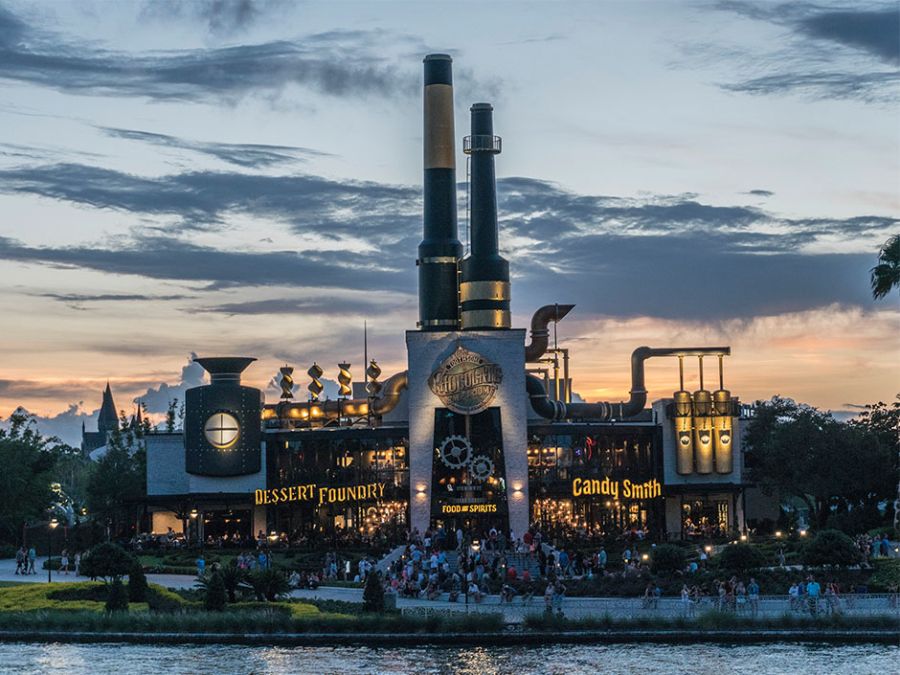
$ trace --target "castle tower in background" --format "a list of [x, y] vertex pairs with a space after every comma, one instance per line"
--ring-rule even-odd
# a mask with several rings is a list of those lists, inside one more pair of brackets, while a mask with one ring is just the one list
[[83, 423], [82, 428], [82, 438], [81, 449], [83, 454], [87, 455], [96, 448], [106, 445], [108, 434], [116, 430], [118, 426], [118, 417], [108, 381], [106, 387], [102, 395], [102, 402], [98, 420], [98, 430], [95, 432], [87, 432]]

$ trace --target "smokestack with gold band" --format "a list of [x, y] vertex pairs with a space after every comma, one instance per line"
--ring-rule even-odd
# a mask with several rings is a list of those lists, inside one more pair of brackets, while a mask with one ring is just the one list
[[733, 470], [733, 427], [731, 397], [729, 391], [724, 389], [723, 366], [723, 358], [720, 354], [719, 359], [720, 388], [713, 393], [713, 428], [715, 459], [715, 471], [720, 474], [730, 474]]
[[676, 442], [676, 470], [679, 475], [686, 475], [693, 473], [694, 467], [692, 425], [692, 400], [690, 392], [684, 390], [683, 373], [683, 356], [679, 356], [680, 390], [673, 393], [674, 403], [674, 426]]
[[699, 356], [700, 370], [700, 389], [694, 393], [693, 398], [695, 459], [697, 474], [709, 474], [713, 472], [714, 467], [712, 421], [712, 398], [711, 393], [703, 388], [703, 357]]
[[457, 218], [453, 96], [452, 81], [452, 58], [445, 54], [430, 54], [424, 59], [424, 237], [418, 249], [419, 283], [419, 327], [426, 331], [450, 331], [459, 329], [459, 301], [458, 266], [463, 251], [457, 233]]
[[499, 255], [496, 187], [494, 163], [494, 155], [501, 153], [501, 139], [493, 134], [492, 107], [489, 103], [476, 103], [471, 108], [471, 135], [464, 140], [464, 151], [471, 156], [470, 197], [471, 239], [471, 253], [462, 261], [460, 286], [461, 322], [463, 330], [510, 329], [510, 290], [508, 262]]

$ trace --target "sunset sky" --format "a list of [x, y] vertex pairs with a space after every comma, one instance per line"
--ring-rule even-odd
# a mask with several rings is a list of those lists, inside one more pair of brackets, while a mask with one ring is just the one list
[[[458, 138], [467, 133], [469, 104], [490, 100], [504, 151], [497, 159], [501, 246], [511, 263], [514, 327], [527, 327], [532, 311], [547, 302], [574, 303], [577, 308], [558, 326], [560, 342], [571, 350], [575, 390], [588, 400], [621, 400], [630, 388], [628, 358], [635, 346], [732, 345], [725, 384], [746, 402], [779, 394], [836, 411], [896, 396], [900, 386], [900, 296], [873, 303], [867, 281], [881, 243], [900, 230], [900, 14], [897, 3], [659, 2], [322, 2], [198, 0], [194, 2], [0, 2], [0, 417], [21, 405], [37, 415], [42, 429], [76, 443], [83, 420], [93, 429], [102, 389], [109, 379], [118, 405], [130, 412], [140, 396], [156, 414], [201, 377], [190, 355], [255, 355], [245, 381], [265, 388], [284, 362], [297, 367], [297, 383], [305, 389], [305, 370], [316, 360], [333, 380], [344, 358], [361, 378], [363, 321], [369, 322], [369, 352], [388, 375], [405, 367], [404, 330], [414, 328], [417, 314], [415, 253], [421, 235], [422, 57], [435, 50], [453, 54]], [[652, 361], [647, 374], [651, 401], [678, 388], [675, 362]], [[465, 239], [465, 159], [459, 143], [461, 239]]]

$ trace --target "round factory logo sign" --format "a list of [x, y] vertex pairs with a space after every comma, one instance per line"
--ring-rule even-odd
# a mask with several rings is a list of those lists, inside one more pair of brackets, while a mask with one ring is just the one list
[[474, 414], [482, 411], [490, 405], [502, 380], [502, 370], [499, 365], [489, 362], [482, 356], [459, 345], [450, 357], [440, 365], [428, 380], [429, 387], [441, 400], [448, 409], [461, 414]]
[[237, 442], [240, 432], [240, 426], [238, 420], [231, 414], [224, 412], [217, 412], [210, 416], [207, 420], [204, 426], [204, 434], [208, 442], [217, 449], [227, 449], [233, 446]]

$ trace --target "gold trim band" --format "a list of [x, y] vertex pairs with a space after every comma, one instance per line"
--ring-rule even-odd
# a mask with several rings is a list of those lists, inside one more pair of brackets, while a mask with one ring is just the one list
[[511, 325], [511, 314], [509, 310], [470, 310], [461, 312], [462, 326], [463, 330], [480, 328], [491, 329], [508, 329]]
[[438, 320], [428, 320], [417, 322], [417, 326], [440, 326], [453, 327], [458, 328], [459, 326], [458, 322], [454, 320], [444, 319], [440, 319]]
[[451, 256], [435, 256], [433, 257], [429, 257], [421, 258], [419, 261], [420, 264], [457, 264], [459, 260], [455, 257]]
[[460, 283], [460, 298], [461, 302], [473, 300], [489, 300], [506, 301], [510, 299], [510, 283], [506, 281], [471, 281]]
[[424, 94], [424, 169], [436, 168], [455, 169], [453, 89], [451, 85], [443, 84], [430, 84], [425, 87]]

